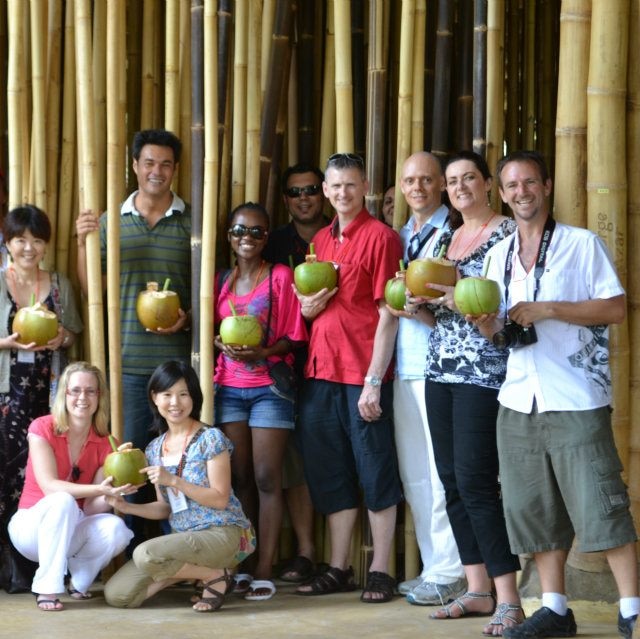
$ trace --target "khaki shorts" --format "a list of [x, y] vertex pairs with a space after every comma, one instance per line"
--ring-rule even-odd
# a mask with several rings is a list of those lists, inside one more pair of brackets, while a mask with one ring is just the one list
[[501, 407], [498, 415], [497, 434], [504, 510], [512, 553], [518, 554], [570, 548], [575, 534], [581, 552], [594, 552], [618, 547], [638, 539], [629, 509], [629, 499], [626, 487], [621, 477], [622, 465], [614, 443], [608, 407], [582, 411], [560, 411], [526, 414]]

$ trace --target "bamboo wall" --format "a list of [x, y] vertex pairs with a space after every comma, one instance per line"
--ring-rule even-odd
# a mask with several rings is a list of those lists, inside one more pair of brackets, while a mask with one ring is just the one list
[[[441, 157], [453, 150], [472, 147], [485, 152], [492, 167], [506, 149], [537, 148], [556, 175], [555, 210], [557, 219], [596, 230], [609, 245], [628, 291], [629, 321], [612, 331], [611, 354], [615, 381], [614, 424], [616, 439], [627, 470], [635, 516], [640, 516], [640, 426], [631, 419], [639, 414], [640, 283], [627, 273], [637, 273], [640, 203], [637, 166], [640, 159], [639, 81], [637, 45], [640, 28], [640, 0], [351, 0], [21, 0], [0, 0], [0, 85], [7, 100], [0, 100], [0, 165], [8, 175], [11, 205], [29, 201], [45, 208], [54, 222], [56, 247], [50, 266], [74, 276], [73, 220], [80, 206], [117, 213], [118, 204], [134, 186], [127, 145], [139, 128], [164, 127], [174, 130], [186, 145], [175, 189], [194, 206], [194, 300], [203, 299], [201, 309], [194, 305], [194, 358], [203, 379], [210, 379], [213, 355], [210, 303], [214, 265], [228, 262], [223, 219], [233, 206], [248, 199], [261, 200], [277, 223], [285, 221], [276, 183], [286, 165], [301, 161], [324, 165], [328, 154], [353, 150], [365, 156], [370, 183], [367, 206], [375, 214], [387, 184], [394, 182], [404, 158], [418, 149], [429, 149]], [[86, 306], [91, 338], [84, 346], [92, 360], [104, 366], [103, 303], [97, 283]], [[117, 300], [109, 299], [109, 347], [118, 349]], [[99, 281], [96, 237], [89, 244], [89, 276]], [[394, 226], [403, 224], [407, 209], [398, 188]], [[210, 419], [212, 404], [210, 384], [205, 384], [205, 417]], [[115, 251], [110, 258], [112, 282], [118, 279]]]

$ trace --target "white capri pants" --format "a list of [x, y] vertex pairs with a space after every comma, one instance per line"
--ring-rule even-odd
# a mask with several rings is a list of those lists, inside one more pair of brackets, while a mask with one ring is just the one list
[[71, 586], [82, 593], [88, 590], [102, 568], [126, 548], [133, 535], [121, 518], [113, 514], [106, 513], [87, 516], [78, 506], [74, 497], [63, 491], [45, 496], [31, 508], [19, 509], [9, 522], [8, 530], [12, 543], [21, 554], [39, 564], [32, 585], [32, 591], [36, 593], [55, 594], [64, 592], [64, 579], [67, 572], [71, 574]]

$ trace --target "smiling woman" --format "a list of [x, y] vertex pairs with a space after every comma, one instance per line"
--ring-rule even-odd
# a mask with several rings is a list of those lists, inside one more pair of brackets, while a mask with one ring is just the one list
[[[32, 420], [48, 413], [57, 378], [64, 366], [64, 351], [73, 344], [75, 337], [83, 328], [69, 280], [61, 274], [41, 270], [40, 264], [45, 255], [51, 235], [51, 228], [47, 215], [35, 206], [24, 205], [9, 212], [4, 223], [4, 237], [11, 259], [9, 267], [0, 273], [0, 443], [0, 538], [6, 538], [7, 523], [15, 511], [22, 487], [27, 459], [27, 429]], [[58, 326], [51, 337], [40, 347], [33, 341], [25, 343], [25, 338], [13, 330], [13, 321], [19, 311], [33, 305], [32, 299], [46, 310], [56, 314]]]

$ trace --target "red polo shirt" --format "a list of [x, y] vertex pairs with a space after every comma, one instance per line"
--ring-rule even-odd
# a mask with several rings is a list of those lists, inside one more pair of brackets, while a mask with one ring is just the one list
[[[374, 338], [378, 322], [378, 301], [384, 298], [384, 290], [387, 280], [395, 275], [402, 255], [402, 247], [398, 234], [389, 227], [372, 217], [366, 209], [362, 209], [355, 219], [343, 230], [343, 242], [338, 241], [338, 220], [317, 232], [313, 240], [318, 260], [338, 263], [338, 292], [330, 301], [328, 305], [312, 322], [308, 358], [305, 368], [305, 377], [349, 384], [362, 385], [372, 356]], [[392, 365], [386, 373], [385, 380], [391, 376]]]

